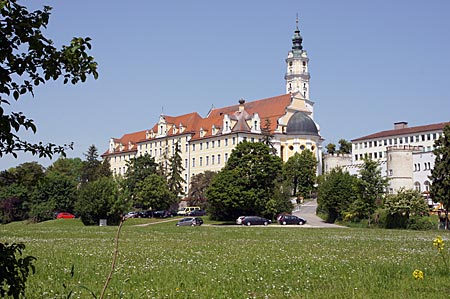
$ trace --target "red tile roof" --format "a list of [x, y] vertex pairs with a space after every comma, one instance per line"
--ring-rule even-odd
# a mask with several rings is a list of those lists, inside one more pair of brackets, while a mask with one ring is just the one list
[[[214, 126], [218, 129], [222, 128], [224, 115], [228, 114], [232, 118], [239, 114], [239, 104], [221, 108], [213, 108], [204, 119], [198, 113], [194, 112], [179, 116], [164, 116], [166, 123], [170, 126], [166, 136], [172, 136], [189, 133], [193, 134], [192, 140], [213, 137], [212, 127]], [[264, 126], [266, 119], [270, 120], [271, 124], [270, 128], [272, 133], [276, 128], [278, 119], [286, 113], [286, 109], [291, 103], [291, 94], [285, 94], [283, 95], [244, 103], [245, 114], [246, 118], [251, 117], [254, 113], [258, 114], [261, 120], [261, 126]], [[147, 140], [146, 135], [147, 130], [123, 135], [120, 139], [113, 138], [114, 142], [123, 144], [123, 151], [116, 150], [114, 153], [105, 152], [102, 156], [106, 156], [131, 151], [137, 151], [137, 143]], [[244, 120], [240, 119], [237, 124], [238, 126], [238, 131], [247, 131], [250, 129]], [[157, 122], [152, 128], [155, 133], [159, 130]], [[180, 124], [186, 128], [181, 134], [179, 128]], [[200, 137], [200, 129], [205, 130], [205, 135]], [[133, 143], [133, 149], [128, 149], [128, 142]], [[177, 130], [174, 134], [171, 126], [176, 126]]]
[[362, 141], [362, 140], [382, 138], [401, 135], [409, 135], [419, 133], [423, 133], [427, 132], [443, 130], [443, 129], [446, 125], [450, 125], [450, 122], [445, 122], [441, 123], [427, 125], [405, 128], [397, 129], [383, 131], [351, 140], [353, 142]]

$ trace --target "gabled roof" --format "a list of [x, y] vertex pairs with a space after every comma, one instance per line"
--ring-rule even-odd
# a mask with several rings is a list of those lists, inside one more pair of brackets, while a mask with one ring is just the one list
[[442, 123], [432, 124], [405, 128], [389, 130], [383, 131], [351, 140], [353, 142], [355, 142], [370, 139], [375, 139], [401, 135], [410, 135], [420, 133], [425, 133], [435, 131], [443, 130], [446, 125], [450, 125], [450, 122], [444, 122]]
[[[239, 112], [239, 104], [221, 108], [213, 108], [204, 119], [196, 112], [194, 112], [178, 116], [163, 116], [167, 124], [176, 126], [178, 130], [174, 134], [172, 129], [167, 132], [167, 136], [172, 136], [190, 133], [193, 140], [204, 138], [213, 137], [212, 127], [215, 126], [220, 131], [223, 125], [223, 119], [224, 115], [229, 115], [231, 119], [238, 120], [232, 132], [246, 132], [251, 130], [245, 120], [251, 119], [252, 115], [257, 113], [261, 120], [261, 126], [265, 126], [265, 120], [269, 119], [271, 123], [270, 129], [272, 132], [276, 129], [278, 119], [286, 114], [286, 108], [292, 103], [291, 94], [284, 94], [282, 95], [244, 103], [244, 111]], [[123, 135], [120, 139], [113, 138], [113, 142], [123, 144], [123, 151], [117, 151], [113, 153], [106, 152], [101, 156], [104, 156], [132, 151], [137, 151], [137, 143], [146, 141], [146, 133], [148, 130], [141, 131]], [[149, 130], [158, 131], [158, 122]], [[178, 128], [181, 123], [185, 129], [181, 134]], [[199, 133], [201, 128], [205, 131], [205, 135], [201, 137]], [[131, 150], [127, 147], [130, 141], [133, 145]]]

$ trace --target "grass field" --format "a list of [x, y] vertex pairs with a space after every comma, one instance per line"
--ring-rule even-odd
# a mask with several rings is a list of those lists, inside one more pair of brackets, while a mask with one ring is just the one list
[[[274, 225], [267, 227], [212, 226], [192, 227], [175, 227], [175, 221], [145, 226], [135, 226], [150, 220], [131, 219], [126, 221], [121, 234], [119, 260], [107, 293], [108, 298], [308, 298], [450, 298], [450, 272], [445, 270], [442, 259], [432, 245], [433, 240], [439, 233], [446, 243], [445, 252], [449, 252], [450, 233], [441, 231], [416, 231], [369, 229], [317, 229], [302, 227], [282, 227]], [[68, 292], [73, 291], [71, 298], [93, 298], [88, 289], [98, 297], [110, 269], [115, 235], [117, 227], [84, 227], [79, 220], [62, 219], [37, 224], [15, 223], [0, 226], [0, 242], [24, 242], [26, 246], [25, 254], [36, 256], [37, 273], [31, 276], [27, 284], [27, 298], [67, 298]], [[412, 274], [415, 269], [424, 271], [424, 279], [415, 280]], [[73, 278], [70, 271], [73, 265], [74, 269]]]

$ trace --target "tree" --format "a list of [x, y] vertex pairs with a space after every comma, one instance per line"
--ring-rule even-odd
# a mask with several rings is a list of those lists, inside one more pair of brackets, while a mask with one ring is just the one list
[[14, 221], [18, 221], [27, 219], [28, 215], [28, 210], [30, 193], [28, 189], [24, 186], [14, 183], [7, 186], [0, 187], [0, 218], [2, 223], [8, 223]]
[[75, 204], [75, 211], [80, 217], [82, 221], [85, 225], [98, 225], [100, 219], [107, 219], [108, 223], [115, 224], [119, 223], [122, 215], [128, 207], [120, 193], [119, 186], [115, 180], [111, 177], [102, 177], [97, 180], [88, 182], [80, 187], [77, 200]]
[[352, 146], [351, 142], [349, 142], [344, 139], [340, 139], [338, 142], [339, 144], [339, 148], [338, 153], [343, 154], [350, 154], [352, 150]]
[[33, 120], [28, 118], [21, 112], [7, 112], [2, 106], [10, 105], [26, 94], [34, 95], [34, 88], [52, 79], [64, 78], [64, 85], [70, 81], [73, 84], [86, 81], [88, 75], [92, 75], [95, 79], [98, 77], [97, 64], [92, 56], [88, 55], [86, 51], [91, 48], [90, 38], [73, 38], [70, 45], [57, 49], [51, 40], [42, 34], [41, 29], [47, 27], [50, 15], [51, 7], [45, 5], [43, 10], [37, 10], [33, 12], [29, 12], [26, 7], [18, 4], [16, 0], [0, 0], [0, 7], [0, 112], [0, 156], [10, 154], [16, 157], [18, 151], [28, 152], [41, 157], [50, 157], [54, 154], [59, 153], [63, 154], [67, 148], [72, 148], [72, 145], [58, 146], [52, 143], [45, 144], [41, 142], [34, 144], [22, 139], [17, 134], [20, 129], [29, 130], [35, 133], [37, 129]]
[[391, 194], [387, 196], [384, 201], [384, 206], [387, 213], [386, 228], [406, 228], [409, 220], [411, 216], [421, 216], [428, 215], [429, 209], [422, 196], [417, 190], [407, 190], [402, 188], [395, 194]]
[[203, 208], [206, 206], [206, 198], [207, 200], [206, 192], [207, 188], [211, 185], [214, 176], [218, 173], [210, 171], [204, 171], [206, 172], [196, 174], [191, 178], [188, 199], [190, 206], [199, 206]]
[[66, 177], [57, 175], [51, 174], [39, 183], [34, 193], [31, 207], [30, 208], [30, 216], [36, 221], [40, 221], [49, 220], [54, 218], [54, 213], [60, 211], [69, 212], [73, 212], [76, 199], [76, 182]]
[[283, 166], [283, 173], [286, 180], [290, 182], [291, 188], [293, 192], [292, 194], [296, 196], [300, 196], [304, 197], [309, 196], [314, 187], [316, 179], [316, 171], [317, 161], [314, 156], [312, 152], [308, 150], [305, 150], [300, 153], [296, 153], [288, 159], [288, 160]]
[[98, 160], [98, 151], [95, 145], [91, 145], [88, 149], [87, 153], [84, 154], [86, 159], [83, 163], [82, 171], [82, 175], [81, 179], [83, 183], [90, 181], [94, 181], [102, 177], [108, 177], [112, 175], [110, 169], [110, 165], [107, 159], [103, 161]]
[[332, 155], [336, 153], [336, 145], [332, 143], [328, 143], [326, 147], [327, 151], [327, 153]]
[[443, 205], [446, 211], [450, 211], [450, 125], [446, 125], [443, 130], [443, 134], [440, 138], [435, 141], [434, 145], [435, 149], [433, 151], [435, 158], [435, 162], [434, 167], [429, 178], [431, 179], [432, 183], [430, 190], [430, 196], [436, 202], [440, 201]]
[[385, 193], [387, 186], [388, 180], [381, 175], [381, 169], [376, 161], [370, 160], [372, 159], [365, 157], [359, 173], [358, 188], [358, 199], [355, 203], [355, 211], [362, 217], [366, 216], [369, 220], [369, 226], [370, 224], [370, 217], [374, 212], [376, 208], [377, 204], [381, 203], [381, 200]]
[[271, 122], [269, 118], [266, 118], [264, 124], [261, 128], [261, 132], [262, 136], [263, 136], [262, 141], [265, 145], [269, 146], [270, 149], [273, 154], [277, 153], [272, 142], [273, 134], [271, 130]]
[[176, 202], [177, 195], [170, 190], [168, 186], [165, 178], [158, 174], [154, 173], [145, 178], [144, 180], [137, 183], [136, 188], [137, 192], [136, 197], [134, 200], [134, 204], [140, 206], [145, 209], [163, 210], [167, 209]]
[[280, 158], [271, 154], [270, 148], [266, 145], [262, 143], [252, 143], [244, 141], [238, 144], [231, 154], [225, 167], [215, 176], [211, 185], [207, 191], [207, 196], [209, 204], [209, 210], [213, 218], [223, 220], [230, 220], [241, 215], [248, 214], [259, 214], [263, 216], [273, 216], [265, 214], [268, 206], [269, 200], [273, 198], [276, 182], [280, 179], [282, 166], [282, 162]]
[[168, 185], [170, 191], [176, 195], [184, 194], [183, 186], [182, 184], [187, 182], [182, 178], [182, 173], [184, 169], [182, 165], [181, 151], [180, 150], [178, 141], [175, 145], [175, 150], [172, 156], [169, 160], [169, 164]]
[[342, 220], [344, 215], [349, 209], [351, 205], [357, 198], [357, 179], [355, 176], [351, 176], [348, 172], [344, 171], [340, 167], [336, 167], [322, 177], [321, 178], [318, 189], [318, 210], [327, 214], [326, 222], [333, 223], [337, 220]]
[[71, 180], [77, 184], [81, 182], [81, 180], [83, 169], [83, 161], [79, 158], [70, 158], [60, 157], [51, 165], [47, 169], [45, 173], [47, 175], [56, 175], [65, 177]]
[[147, 154], [131, 159], [127, 162], [127, 171], [125, 175], [125, 185], [130, 193], [130, 196], [135, 196], [137, 192], [136, 191], [136, 186], [138, 182], [142, 181], [147, 177], [157, 172], [158, 165], [155, 161], [154, 158]]

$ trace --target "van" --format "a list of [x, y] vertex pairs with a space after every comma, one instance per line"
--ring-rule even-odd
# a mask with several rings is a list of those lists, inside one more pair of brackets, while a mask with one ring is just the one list
[[182, 210], [180, 212], [179, 210], [177, 214], [180, 215], [184, 216], [191, 212], [195, 210], [200, 210], [200, 207], [194, 206], [196, 207], [186, 207]]

